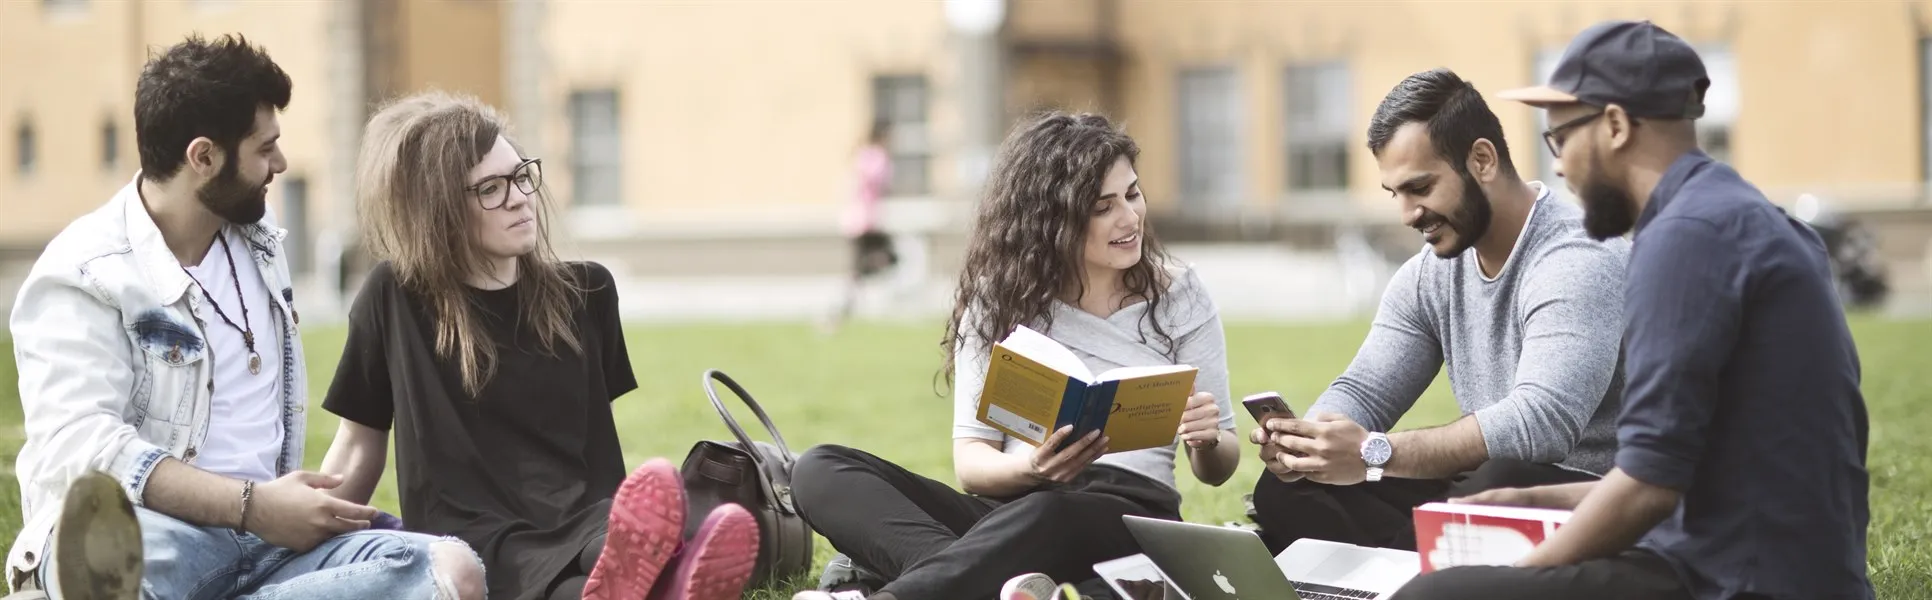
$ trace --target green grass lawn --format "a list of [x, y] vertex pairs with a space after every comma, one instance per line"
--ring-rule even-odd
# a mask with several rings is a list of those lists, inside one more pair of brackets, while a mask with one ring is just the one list
[[[660, 455], [679, 463], [695, 441], [730, 437], [699, 388], [704, 368], [724, 369], [760, 399], [797, 453], [814, 444], [831, 442], [860, 447], [941, 481], [951, 481], [949, 399], [936, 394], [937, 325], [858, 325], [832, 337], [820, 336], [806, 325], [705, 325], [632, 327], [626, 333], [641, 388], [614, 404], [627, 461], [632, 464]], [[1920, 597], [1932, 589], [1932, 435], [1932, 355], [1932, 321], [1890, 321], [1856, 318], [1852, 321], [1864, 362], [1864, 390], [1870, 407], [1872, 496], [1869, 563], [1881, 598]], [[1300, 410], [1350, 361], [1367, 326], [1363, 322], [1322, 325], [1228, 325], [1233, 393], [1278, 390]], [[1218, 522], [1242, 518], [1241, 498], [1262, 469], [1246, 452], [1241, 470], [1227, 485], [1216, 488], [1194, 482], [1181, 466], [1184, 515], [1189, 521]], [[0, 467], [10, 473], [23, 435], [12, 361], [2, 360], [0, 364]], [[340, 330], [314, 329], [306, 337], [313, 399], [319, 399], [335, 366], [343, 335]], [[1406, 427], [1444, 423], [1458, 414], [1442, 378], [1402, 423]], [[0, 476], [0, 540], [10, 543], [19, 526], [17, 480]], [[313, 409], [308, 429], [308, 465], [318, 465], [337, 422], [331, 414]], [[391, 475], [377, 491], [375, 505], [393, 511], [398, 505]], [[791, 589], [753, 592], [752, 598], [789, 598]], [[833, 551], [821, 538], [816, 547], [820, 565]], [[1253, 423], [1244, 412], [1238, 416], [1244, 434]]]

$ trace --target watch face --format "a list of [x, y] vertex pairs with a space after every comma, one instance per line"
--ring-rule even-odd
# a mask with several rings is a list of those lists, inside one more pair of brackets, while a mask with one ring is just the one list
[[1392, 453], [1392, 447], [1386, 438], [1378, 436], [1365, 441], [1363, 448], [1363, 460], [1370, 465], [1381, 465], [1388, 461]]

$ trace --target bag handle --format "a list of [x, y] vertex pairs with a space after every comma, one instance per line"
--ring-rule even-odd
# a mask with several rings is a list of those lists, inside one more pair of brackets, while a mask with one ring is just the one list
[[762, 460], [758, 453], [753, 450], [753, 442], [737, 422], [716, 392], [713, 381], [721, 382], [735, 394], [743, 403], [749, 407], [769, 434], [788, 463], [796, 463], [796, 458], [783, 439], [780, 433], [762, 408], [745, 389], [722, 371], [715, 369], [709, 369], [704, 374], [702, 384], [711, 402], [731, 432], [743, 445], [754, 462], [763, 468]]

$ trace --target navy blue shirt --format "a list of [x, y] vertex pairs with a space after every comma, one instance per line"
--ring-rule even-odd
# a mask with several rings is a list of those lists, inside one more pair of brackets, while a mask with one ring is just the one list
[[1869, 422], [1860, 390], [1860, 362], [1832, 281], [1825, 247], [1816, 232], [1782, 212], [1730, 167], [1694, 150], [1676, 160], [1659, 182], [1637, 223], [1626, 285], [1627, 390], [1618, 427], [1617, 467], [1638, 480], [1683, 492], [1680, 506], [1638, 544], [1665, 557], [1699, 600], [1726, 599], [1745, 593], [1785, 599], [1871, 599], [1874, 595], [1867, 575], [1868, 475], [1865, 465]]

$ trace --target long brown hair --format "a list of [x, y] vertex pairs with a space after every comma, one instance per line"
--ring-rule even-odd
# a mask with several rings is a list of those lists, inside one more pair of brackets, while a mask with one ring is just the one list
[[[402, 287], [424, 301], [436, 321], [435, 351], [440, 358], [457, 362], [465, 392], [474, 398], [495, 373], [498, 348], [481, 326], [481, 317], [465, 282], [468, 275], [486, 270], [488, 261], [474, 241], [470, 203], [477, 202], [466, 189], [468, 172], [486, 156], [507, 127], [497, 112], [473, 97], [434, 91], [407, 96], [384, 105], [368, 122], [358, 160], [356, 202], [366, 244], [376, 259], [389, 261]], [[541, 188], [534, 201], [539, 214], [536, 250], [518, 258], [518, 322], [532, 328], [542, 352], [554, 355], [559, 343], [580, 354], [583, 348], [572, 316], [582, 305], [583, 289], [570, 278], [548, 243], [548, 197]]]
[[[1021, 325], [1042, 329], [1052, 326], [1052, 303], [1074, 288], [1076, 298], [1085, 293], [1083, 250], [1088, 226], [1106, 174], [1120, 157], [1136, 162], [1140, 150], [1134, 141], [1102, 115], [1048, 112], [1022, 123], [1003, 143], [981, 199], [957, 288], [954, 308], [941, 343], [945, 356], [941, 372], [950, 384], [958, 353], [966, 343], [983, 350]], [[1124, 272], [1122, 284], [1129, 298], [1140, 297], [1148, 302], [1147, 321], [1172, 355], [1173, 341], [1155, 317], [1160, 305], [1169, 260], [1148, 223], [1142, 223], [1142, 259]]]

